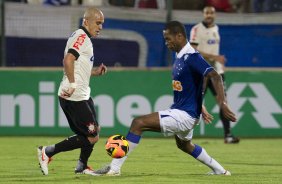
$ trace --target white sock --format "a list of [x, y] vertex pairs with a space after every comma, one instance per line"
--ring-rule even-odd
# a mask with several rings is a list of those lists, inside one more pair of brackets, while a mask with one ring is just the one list
[[137, 148], [138, 144], [128, 141], [129, 145], [129, 150], [127, 154], [127, 155], [122, 158], [116, 159], [114, 158], [111, 163], [110, 166], [111, 164], [111, 169], [115, 171], [120, 171], [121, 168], [128, 156], [135, 148], [136, 146]]
[[200, 147], [201, 146], [195, 145], [195, 148], [191, 155], [198, 160], [209, 167], [217, 174], [221, 174], [225, 173], [225, 170], [216, 160], [209, 156], [205, 149]]

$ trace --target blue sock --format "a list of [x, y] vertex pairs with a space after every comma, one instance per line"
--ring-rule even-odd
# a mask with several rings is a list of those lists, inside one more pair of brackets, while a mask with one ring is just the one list
[[128, 132], [127, 136], [126, 137], [127, 140], [133, 143], [138, 144], [141, 138], [141, 136], [139, 135], [137, 135], [131, 132]]
[[190, 154], [195, 158], [196, 158], [200, 155], [202, 151], [202, 147], [199, 146], [195, 144], [195, 147], [192, 153]]

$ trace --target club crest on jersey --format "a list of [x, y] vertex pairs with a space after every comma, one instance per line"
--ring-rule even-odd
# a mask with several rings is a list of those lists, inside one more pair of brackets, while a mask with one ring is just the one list
[[181, 82], [176, 80], [172, 80], [172, 86], [174, 91], [179, 91], [180, 93], [183, 89]]
[[80, 47], [84, 42], [87, 35], [86, 34], [83, 34], [79, 35], [79, 36], [76, 41], [73, 45], [73, 46], [75, 49], [79, 50]]
[[89, 123], [86, 125], [88, 128], [88, 132], [91, 134], [95, 133], [96, 129], [94, 123]]

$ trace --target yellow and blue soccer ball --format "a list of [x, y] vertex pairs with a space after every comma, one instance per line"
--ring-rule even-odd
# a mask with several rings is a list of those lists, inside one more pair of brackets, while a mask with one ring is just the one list
[[107, 140], [106, 145], [105, 143], [105, 148], [107, 152], [107, 154], [113, 158], [121, 158], [125, 156], [128, 152], [129, 148], [129, 144], [125, 137], [121, 135], [114, 135], [110, 137]]

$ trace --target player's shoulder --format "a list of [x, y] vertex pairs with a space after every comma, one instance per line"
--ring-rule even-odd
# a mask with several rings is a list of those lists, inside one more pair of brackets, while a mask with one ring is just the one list
[[90, 38], [87, 34], [83, 29], [76, 29], [78, 30], [74, 31], [68, 39], [69, 44], [70, 43], [73, 43], [81, 46], [82, 45], [90, 45], [88, 44], [92, 45], [91, 39]]
[[194, 25], [193, 27], [192, 25], [192, 29], [197, 29], [201, 27], [202, 25], [202, 23], [200, 21], [199, 23]]
[[78, 37], [79, 35], [80, 34], [81, 34], [80, 30], [78, 29], [76, 30], [69, 35], [68, 40], [72, 40]]
[[86, 34], [85, 33], [82, 29], [78, 29], [74, 31], [70, 36], [71, 37], [76, 37], [82, 34]]
[[192, 60], [199, 59], [201, 59], [201, 56], [199, 52], [197, 51], [193, 53], [185, 53], [183, 56], [183, 60], [188, 62]]
[[209, 30], [214, 31], [218, 31], [219, 29], [218, 25], [216, 24], [213, 25], [213, 26], [209, 28]]
[[196, 51], [192, 53], [188, 53], [186, 54], [192, 57], [200, 57], [202, 55], [197, 51]]

